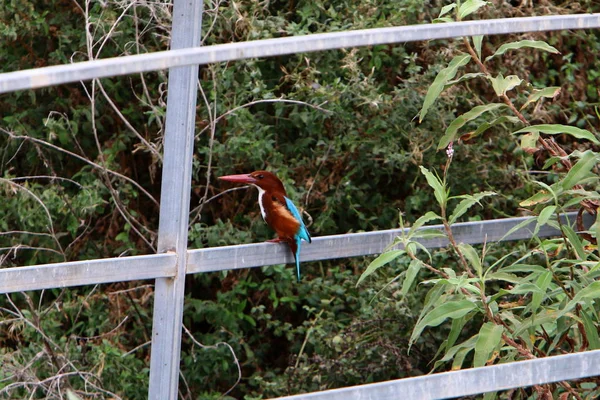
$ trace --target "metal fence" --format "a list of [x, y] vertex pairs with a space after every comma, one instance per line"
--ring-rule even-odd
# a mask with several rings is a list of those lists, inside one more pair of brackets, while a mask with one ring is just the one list
[[[139, 256], [0, 269], [0, 293], [4, 293], [143, 279], [156, 279], [151, 356], [149, 398], [158, 400], [177, 399], [185, 276], [193, 273], [264, 266], [292, 262], [292, 257], [285, 247], [265, 243], [193, 250], [187, 249], [187, 242], [198, 65], [217, 62], [370, 45], [468, 36], [600, 27], [600, 14], [591, 14], [503, 19], [358, 30], [200, 47], [200, 41], [203, 0], [174, 0], [171, 51], [92, 61], [0, 74], [0, 93], [36, 88], [65, 83], [169, 68], [168, 97], [159, 225], [158, 254]], [[419, 399], [455, 397], [564, 380], [600, 375], [600, 350], [573, 354], [445, 373], [288, 397], [288, 399]], [[381, 252], [401, 230], [389, 230], [373, 232], [317, 237], [310, 246], [302, 247], [302, 261], [311, 261], [376, 254]], [[468, 243], [499, 240], [523, 218], [511, 218], [483, 222], [456, 224], [454, 228], [455, 240]], [[504, 239], [513, 240], [530, 238], [531, 233], [525, 227]], [[559, 233], [547, 226], [540, 231], [539, 236], [550, 236]], [[437, 239], [424, 243], [428, 247], [446, 246], [446, 242]]]

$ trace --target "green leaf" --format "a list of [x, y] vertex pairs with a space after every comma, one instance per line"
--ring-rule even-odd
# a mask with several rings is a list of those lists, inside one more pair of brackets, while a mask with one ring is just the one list
[[464, 198], [454, 209], [452, 214], [449, 219], [449, 224], [452, 224], [457, 221], [460, 217], [474, 205], [477, 204], [482, 205], [478, 202], [483, 198], [489, 196], [493, 196], [497, 193], [491, 191], [481, 192], [474, 195], [459, 196]]
[[461, 4], [458, 11], [459, 19], [461, 20], [471, 14], [475, 12], [480, 8], [490, 3], [482, 0], [468, 0]]
[[516, 225], [507, 232], [499, 241], [503, 241], [510, 237], [512, 234], [522, 229], [528, 225], [534, 222], [535, 220], [536, 219], [532, 218], [523, 221]]
[[507, 123], [520, 123], [520, 121], [517, 117], [509, 116], [501, 116], [489, 122], [485, 121], [479, 124], [478, 128], [475, 131], [464, 134], [460, 136], [460, 139], [465, 141], [470, 140], [480, 135], [492, 127], [496, 125]]
[[357, 286], [367, 277], [381, 267], [389, 263], [407, 252], [404, 250], [391, 250], [380, 255], [374, 260], [370, 263], [366, 270], [362, 273], [356, 285]]
[[555, 205], [551, 205], [546, 207], [542, 210], [537, 218], [537, 222], [533, 235], [535, 236], [538, 234], [539, 230], [543, 225], [547, 224], [550, 219], [554, 214], [556, 211], [557, 207]]
[[598, 162], [598, 158], [597, 154], [589, 150], [582, 153], [581, 157], [577, 163], [571, 168], [561, 182], [562, 190], [568, 190], [581, 182], [586, 178], [590, 176], [592, 170]]
[[596, 144], [600, 144], [600, 140], [599, 142], [592, 133], [586, 130], [575, 127], [565, 125], [557, 124], [540, 124], [526, 127], [512, 133], [515, 134], [526, 133], [531, 132], [535, 132], [554, 135], [559, 134], [567, 134], [579, 139], [585, 139], [590, 141]]
[[447, 199], [447, 192], [444, 185], [440, 179], [426, 168], [422, 166], [420, 166], [421, 173], [425, 176], [428, 183], [430, 187], [434, 190], [434, 194], [437, 201], [440, 206], [446, 205]]
[[552, 194], [542, 190], [529, 198], [519, 203], [520, 206], [525, 207], [533, 206], [533, 205], [546, 203], [555, 198]]
[[406, 275], [403, 282], [401, 292], [403, 296], [406, 296], [411, 288], [414, 281], [418, 273], [423, 265], [422, 261], [418, 259], [413, 259], [410, 264], [406, 272]]
[[546, 272], [540, 275], [536, 281], [536, 285], [539, 289], [539, 292], [534, 292], [532, 296], [532, 300], [531, 305], [532, 314], [535, 314], [537, 311], [546, 294], [546, 292], [552, 280], [552, 274], [550, 271], [546, 271]]
[[529, 96], [524, 104], [522, 105], [521, 110], [525, 108], [530, 104], [536, 102], [541, 98], [554, 98], [559, 95], [561, 91], [561, 87], [548, 87], [541, 90], [537, 90]]
[[460, 243], [458, 246], [460, 250], [469, 263], [474, 268], [476, 272], [478, 277], [482, 278], [482, 266], [480, 257], [476, 250], [469, 244], [464, 243]]
[[429, 222], [433, 220], [441, 220], [441, 217], [437, 214], [434, 212], [430, 211], [425, 214], [417, 219], [411, 227], [411, 228], [408, 235], [410, 238], [414, 232], [428, 222]]
[[441, 139], [438, 145], [438, 149], [443, 149], [447, 147], [449, 143], [455, 140], [458, 130], [462, 127], [467, 123], [477, 118], [483, 114], [487, 112], [495, 110], [506, 107], [506, 105], [501, 103], [493, 103], [491, 104], [477, 106], [457, 118], [450, 124], [446, 130], [444, 135]]
[[418, 338], [423, 330], [428, 326], [437, 326], [449, 318], [453, 319], [462, 317], [477, 307], [473, 302], [466, 300], [461, 300], [459, 301], [452, 301], [444, 303], [433, 309], [416, 324], [410, 339], [411, 345]]
[[515, 75], [511, 75], [504, 77], [501, 73], [496, 77], [487, 77], [491, 81], [495, 92], [498, 96], [502, 96], [523, 82], [524, 81]]
[[478, 57], [481, 61], [482, 56], [481, 54], [483, 35], [472, 36], [473, 43]]
[[456, 3], [452, 3], [443, 7], [442, 8], [438, 17], [439, 18], [443, 17], [445, 15], [454, 9], [457, 5]]
[[571, 244], [574, 248], [577, 255], [580, 260], [586, 260], [588, 256], [585, 250], [581, 238], [577, 234], [571, 227], [567, 225], [563, 225], [562, 228], [566, 236]]
[[467, 64], [471, 60], [471, 56], [467, 54], [465, 54], [454, 57], [447, 67], [443, 69], [439, 72], [431, 86], [429, 88], [425, 98], [424, 103], [419, 115], [419, 122], [422, 122], [431, 106], [439, 96], [443, 90], [446, 83], [450, 80], [454, 78], [459, 68]]
[[568, 302], [565, 306], [555, 317], [558, 318], [563, 316], [574, 308], [576, 304], [585, 300], [597, 300], [600, 296], [600, 281], [595, 281], [579, 291], [576, 294], [571, 301]]
[[502, 339], [503, 327], [489, 322], [487, 322], [481, 327], [475, 347], [475, 351], [473, 363], [474, 368], [484, 366]]
[[455, 80], [451, 80], [447, 82], [445, 88], [447, 88], [454, 85], [462, 82], [480, 77], [484, 77], [487, 76], [483, 73], [479, 72], [475, 73], [468, 73], [464, 74], [459, 78]]
[[[598, 332], [598, 328], [591, 317], [585, 309], [581, 311], [581, 315], [583, 322], [585, 332], [589, 343], [592, 350], [599, 349], [600, 347], [600, 338]], [[593, 307], [590, 307], [590, 310], [593, 314]]]
[[545, 42], [541, 41], [527, 40], [523, 40], [521, 41], [504, 44], [492, 55], [486, 58], [486, 62], [492, 58], [504, 54], [506, 51], [519, 49], [524, 48], [533, 48], [545, 51], [556, 54], [560, 53], [557, 49], [549, 45]]
[[523, 135], [521, 138], [520, 145], [523, 151], [524, 151], [530, 154], [537, 152], [538, 148], [539, 133], [537, 132], [534, 132]]

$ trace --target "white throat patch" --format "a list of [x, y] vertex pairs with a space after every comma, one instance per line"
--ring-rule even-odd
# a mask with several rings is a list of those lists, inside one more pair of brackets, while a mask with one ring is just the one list
[[263, 197], [265, 194], [265, 190], [257, 186], [256, 186], [259, 192], [259, 196], [258, 201], [263, 219], [264, 220], [266, 221], [266, 212], [263, 203]]

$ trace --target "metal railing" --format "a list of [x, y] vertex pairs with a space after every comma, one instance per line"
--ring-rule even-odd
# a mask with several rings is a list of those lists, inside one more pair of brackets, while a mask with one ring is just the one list
[[[0, 93], [36, 88], [65, 83], [169, 68], [169, 81], [159, 227], [158, 254], [139, 256], [0, 269], [0, 293], [143, 279], [156, 279], [153, 321], [149, 398], [159, 400], [176, 399], [178, 381], [185, 274], [289, 263], [293, 259], [285, 247], [265, 243], [192, 250], [187, 249], [187, 237], [196, 97], [196, 78], [199, 64], [380, 44], [469, 36], [569, 29], [600, 28], [600, 14], [592, 14], [503, 19], [358, 30], [200, 47], [202, 0], [174, 0], [171, 51], [83, 62], [0, 74]], [[417, 399], [454, 397], [524, 386], [600, 375], [600, 351], [588, 352], [431, 375], [289, 397], [289, 399], [387, 399], [406, 398]], [[311, 245], [302, 247], [302, 261], [312, 261], [381, 253], [401, 230], [384, 231], [317, 237]], [[523, 218], [497, 220], [454, 225], [455, 240], [468, 243], [479, 243], [499, 240]], [[504, 239], [515, 240], [532, 237], [528, 229], [523, 228]], [[444, 246], [447, 242], [437, 239], [423, 243], [429, 248]], [[556, 235], [556, 231], [546, 225], [538, 234], [542, 237]]]

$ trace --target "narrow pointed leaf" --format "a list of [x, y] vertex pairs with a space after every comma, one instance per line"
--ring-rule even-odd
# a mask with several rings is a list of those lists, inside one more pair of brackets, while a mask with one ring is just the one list
[[465, 315], [476, 308], [476, 306], [473, 302], [466, 300], [461, 300], [459, 301], [453, 301], [442, 304], [432, 310], [419, 321], [416, 325], [411, 336], [410, 341], [412, 343], [418, 338], [425, 327], [430, 326], [434, 327], [439, 325], [447, 319], [450, 318], [452, 319], [459, 318]]
[[579, 139], [585, 139], [597, 144], [600, 144], [600, 141], [590, 132], [586, 130], [571, 126], [558, 124], [541, 124], [526, 127], [519, 130], [513, 133], [514, 134], [526, 133], [531, 132], [535, 132], [553, 135], [560, 134], [567, 134]]
[[414, 281], [418, 273], [423, 265], [422, 261], [418, 259], [413, 259], [410, 264], [406, 272], [406, 275], [403, 282], [401, 291], [402, 295], [406, 296], [411, 288]]
[[583, 322], [584, 328], [591, 350], [595, 350], [600, 348], [600, 338], [598, 332], [598, 326], [594, 323], [592, 318], [589, 314], [593, 308], [590, 310], [582, 310], [581, 315]]
[[438, 204], [442, 205], [446, 204], [447, 198], [447, 193], [445, 188], [443, 184], [440, 179], [426, 168], [422, 166], [420, 166], [421, 173], [425, 176], [428, 183], [430, 187], [434, 190], [434, 194], [438, 203]]
[[475, 72], [477, 73], [467, 73], [462, 75], [457, 79], [448, 81], [446, 84], [445, 88], [447, 88], [454, 85], [462, 82], [480, 77], [485, 77], [486, 75], [485, 74], [480, 72]]
[[409, 232], [409, 237], [418, 229], [420, 228], [428, 222], [429, 222], [433, 220], [440, 220], [441, 218], [439, 215], [432, 211], [430, 211], [425, 214], [417, 219], [412, 226]]
[[359, 279], [356, 285], [358, 286], [364, 279], [373, 273], [378, 269], [394, 260], [407, 252], [404, 250], [392, 250], [387, 252], [383, 253], [370, 263], [366, 270], [362, 274]]
[[474, 368], [484, 366], [491, 355], [501, 341], [503, 330], [504, 327], [488, 322], [481, 327], [475, 347], [475, 351], [473, 363]]
[[450, 124], [446, 130], [444, 135], [441, 139], [438, 145], [438, 149], [443, 149], [447, 147], [449, 143], [455, 140], [458, 130], [462, 127], [467, 123], [477, 118], [483, 114], [497, 109], [506, 107], [506, 105], [501, 103], [486, 104], [488, 105], [477, 106], [457, 118]]
[[532, 314], [536, 313], [543, 300], [546, 295], [547, 290], [552, 280], [552, 274], [550, 271], [546, 271], [546, 272], [540, 275], [536, 281], [536, 285], [539, 289], [539, 292], [534, 292], [532, 296], [532, 300], [531, 304]]
[[537, 90], [529, 96], [525, 103], [522, 105], [521, 110], [527, 107], [528, 105], [538, 101], [539, 99], [544, 98], [554, 98], [559, 95], [561, 91], [561, 87], [548, 87], [541, 90]]
[[489, 122], [485, 121], [481, 123], [475, 131], [464, 134], [460, 136], [460, 139], [465, 141], [470, 140], [482, 134], [492, 127], [498, 125], [506, 123], [511, 123], [513, 124], [520, 123], [520, 121], [517, 117], [509, 116], [501, 116]]
[[473, 42], [476, 52], [477, 55], [480, 60], [482, 59], [482, 55], [481, 53], [482, 49], [482, 45], [483, 35], [478, 35], [472, 37]]
[[563, 178], [562, 183], [563, 190], [567, 190], [578, 184], [591, 175], [591, 171], [598, 162], [598, 156], [594, 152], [587, 150], [589, 151], [584, 152], [578, 162], [568, 171], [567, 175]]
[[514, 50], [524, 48], [532, 48], [556, 54], [560, 53], [557, 49], [549, 45], [545, 42], [541, 41], [529, 40], [521, 40], [521, 41], [504, 44], [491, 56], [487, 57], [485, 61], [487, 61], [494, 57], [499, 56], [510, 50]]
[[575, 251], [577, 255], [580, 260], [586, 260], [587, 255], [580, 237], [577, 234], [571, 227], [567, 225], [563, 225], [562, 229], [569, 240]]
[[440, 71], [432, 84], [429, 88], [425, 98], [424, 103], [419, 116], [419, 122], [422, 122], [430, 108], [442, 92], [446, 83], [454, 78], [459, 68], [467, 64], [470, 60], [471, 56], [467, 54], [455, 56], [448, 66]]
[[445, 15], [454, 9], [457, 5], [456, 3], [452, 3], [452, 4], [442, 7], [442, 8], [438, 17], [439, 18], [443, 17]]
[[482, 277], [482, 266], [480, 257], [476, 250], [469, 244], [464, 243], [460, 243], [458, 246], [462, 253], [469, 263], [476, 271], [478, 277]]
[[554, 196], [546, 191], [540, 191], [528, 199], [525, 200], [519, 203], [522, 207], [526, 207], [533, 206], [533, 205], [546, 203], [552, 200], [553, 200]]
[[449, 219], [449, 223], [452, 224], [455, 222], [470, 209], [473, 205], [477, 204], [482, 205], [478, 202], [483, 198], [489, 196], [493, 196], [497, 194], [491, 191], [488, 191], [466, 196], [454, 209], [452, 214]]
[[468, 0], [462, 3], [458, 11], [460, 21], [461, 20], [475, 12], [480, 8], [488, 4], [489, 2], [481, 0]]

